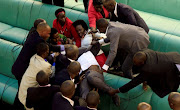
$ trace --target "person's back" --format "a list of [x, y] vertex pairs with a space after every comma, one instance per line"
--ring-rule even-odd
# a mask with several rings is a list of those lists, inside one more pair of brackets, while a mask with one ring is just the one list
[[174, 110], [180, 110], [180, 93], [176, 92], [171, 92], [168, 97], [168, 100], [170, 108]]
[[46, 58], [49, 52], [49, 48], [47, 44], [45, 43], [40, 43], [39, 45], [38, 43], [37, 50], [37, 54], [36, 54], [33, 56], [32, 56], [28, 67], [21, 81], [21, 84], [20, 85], [18, 97], [20, 101], [24, 106], [26, 102], [27, 89], [30, 87], [37, 87], [38, 85], [37, 80], [36, 82], [36, 77], [37, 73], [41, 70], [45, 70], [43, 71], [46, 72], [49, 76], [51, 73], [51, 64], [50, 64], [43, 59]]
[[151, 104], [150, 106], [149, 104], [145, 102], [142, 102], [138, 104], [137, 110], [152, 110]]
[[70, 80], [66, 80], [68, 81], [63, 82], [60, 88], [61, 93], [59, 92], [54, 95], [52, 105], [52, 110], [75, 110], [73, 109], [74, 103], [75, 102], [71, 100], [75, 92], [75, 84]]
[[57, 92], [61, 91], [60, 90], [60, 86], [54, 85], [50, 86], [52, 85], [48, 84], [49, 82], [49, 75], [47, 74], [42, 70], [38, 72], [36, 76], [36, 80], [38, 83], [39, 84], [38, 87], [32, 87], [28, 88], [27, 93], [26, 103], [26, 107], [31, 108], [32, 108], [33, 106], [34, 110], [51, 110], [52, 102], [53, 95]]

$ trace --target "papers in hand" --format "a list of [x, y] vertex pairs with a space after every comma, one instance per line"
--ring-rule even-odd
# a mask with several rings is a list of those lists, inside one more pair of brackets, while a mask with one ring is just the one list
[[84, 53], [79, 57], [77, 61], [80, 63], [82, 71], [84, 71], [88, 69], [91, 65], [98, 65], [99, 67], [99, 65], [94, 56], [89, 50], [88, 52]]

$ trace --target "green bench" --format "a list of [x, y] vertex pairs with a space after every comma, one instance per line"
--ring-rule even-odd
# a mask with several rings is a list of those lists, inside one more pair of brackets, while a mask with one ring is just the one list
[[[41, 2], [29, 0], [0, 0], [0, 52], [0, 98], [4, 101], [13, 105], [15, 97], [17, 93], [18, 87], [17, 81], [11, 72], [11, 68], [20, 51], [28, 33], [28, 31], [33, 25], [34, 20], [38, 18], [42, 18], [46, 20], [49, 25], [52, 26], [52, 23], [55, 18], [54, 11], [60, 7], [51, 5], [43, 4]], [[115, 107], [112, 101], [108, 95], [101, 93], [101, 104], [98, 106], [103, 110], [129, 110], [136, 109], [138, 103], [143, 101], [147, 102], [151, 104], [154, 110], [159, 110], [161, 109], [166, 110], [170, 110], [167, 100], [167, 96], [163, 98], [159, 98], [155, 93], [154, 94], [150, 88], [146, 92], [142, 90], [142, 85], [140, 85], [126, 93], [122, 94], [118, 94], [121, 98], [121, 107]], [[152, 29], [150, 26], [150, 30], [149, 34], [151, 43], [149, 46], [149, 48], [154, 50], [166, 52], [173, 51], [178, 51], [180, 54], [180, 38], [177, 33], [175, 34], [170, 32], [171, 27], [169, 25], [169, 32], [161, 23], [159, 29]], [[124, 78], [106, 73], [104, 73], [105, 81], [106, 83], [114, 88], [117, 88], [123, 85], [129, 81], [129, 79]], [[87, 14], [82, 12], [65, 8], [67, 16], [73, 21], [79, 19], [83, 19], [88, 25], [88, 19]], [[142, 16], [149, 25], [154, 23], [158, 26], [158, 23], [150, 19], [154, 16], [160, 17], [160, 23], [165, 19], [170, 19], [167, 23], [174, 22], [174, 20], [160, 16], [158, 15], [154, 15], [150, 16], [151, 14], [146, 15], [146, 12], [141, 12]], [[108, 54], [108, 46], [102, 48]], [[126, 3], [131, 3], [130, 0]], [[176, 27], [177, 31], [179, 29]]]

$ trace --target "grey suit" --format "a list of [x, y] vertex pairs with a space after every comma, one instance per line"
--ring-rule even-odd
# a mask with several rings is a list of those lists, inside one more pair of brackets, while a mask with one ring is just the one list
[[107, 43], [109, 40], [110, 44], [110, 49], [108, 57], [105, 64], [109, 66], [111, 66], [117, 54], [118, 49], [119, 50], [123, 50], [128, 53], [128, 54], [125, 60], [122, 65], [122, 70], [127, 77], [131, 77], [132, 72], [131, 70], [133, 65], [132, 60], [133, 56], [136, 52], [140, 50], [148, 47], [149, 43], [150, 43], [148, 34], [141, 28], [133, 25], [125, 24], [118, 22], [109, 22], [108, 28], [107, 31], [107, 38], [103, 40]]

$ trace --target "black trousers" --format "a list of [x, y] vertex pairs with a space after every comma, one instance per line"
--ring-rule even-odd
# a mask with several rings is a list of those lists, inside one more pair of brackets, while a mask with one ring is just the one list
[[52, 1], [53, 1], [54, 5], [64, 7], [64, 0], [47, 0], [42, 0], [42, 2], [48, 4], [52, 4]]

